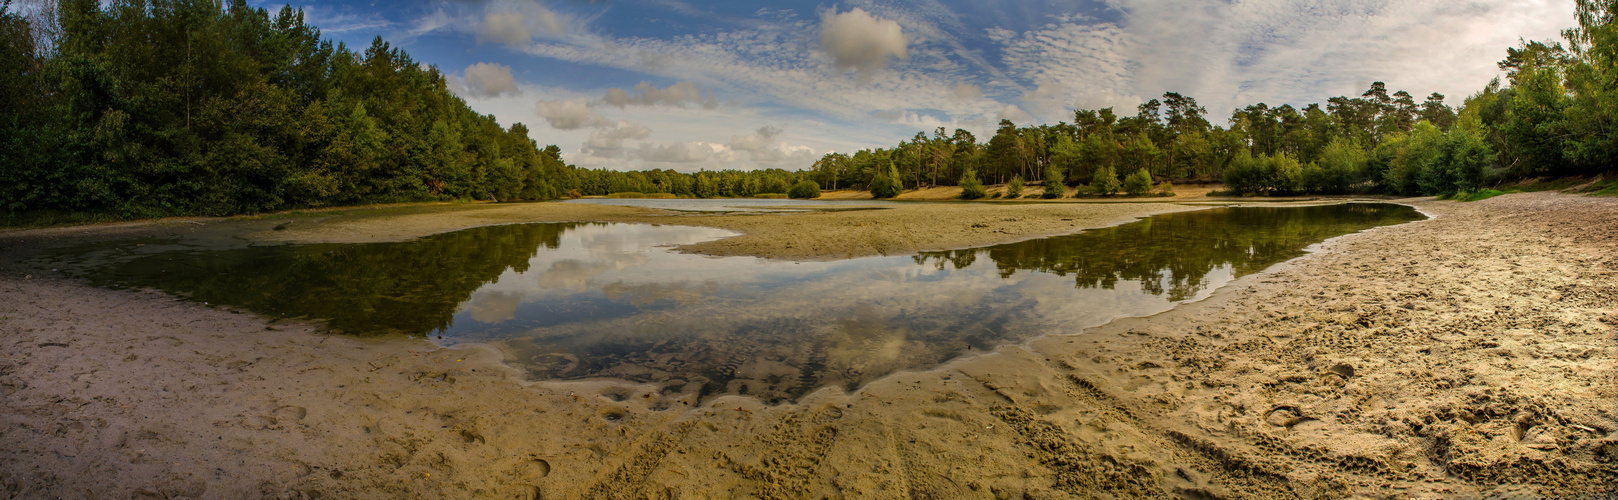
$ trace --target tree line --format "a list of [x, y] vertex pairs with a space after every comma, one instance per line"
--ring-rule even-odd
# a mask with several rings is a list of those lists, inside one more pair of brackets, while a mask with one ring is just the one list
[[1329, 194], [1373, 192], [1406, 195], [1468, 193], [1510, 178], [1581, 175], [1613, 171], [1618, 162], [1618, 30], [1613, 24], [1618, 3], [1611, 0], [1577, 0], [1578, 25], [1563, 32], [1568, 45], [1531, 41], [1510, 49], [1499, 67], [1506, 72], [1509, 87], [1497, 79], [1453, 108], [1436, 91], [1418, 101], [1414, 94], [1376, 82], [1358, 96], [1341, 96], [1305, 106], [1254, 104], [1233, 111], [1225, 125], [1211, 124], [1209, 112], [1192, 97], [1170, 92], [1137, 106], [1133, 115], [1122, 115], [1112, 108], [1075, 110], [1071, 123], [1020, 126], [1004, 119], [986, 143], [964, 129], [925, 131], [893, 147], [827, 154], [813, 165], [814, 179], [824, 187], [870, 189], [881, 197], [902, 189], [959, 184], [968, 199], [986, 182], [1019, 185], [1024, 181], [1085, 187], [1088, 193], [1110, 194], [1143, 170], [1157, 180], [1222, 181], [1237, 194]]
[[1222, 126], [1192, 97], [1170, 91], [1124, 115], [1111, 108], [1075, 110], [1072, 121], [1021, 127], [1005, 119], [984, 143], [968, 131], [937, 129], [891, 147], [825, 155], [808, 169], [700, 172], [590, 170], [566, 165], [557, 146], [539, 147], [522, 123], [503, 128], [492, 116], [477, 114], [449, 90], [444, 74], [378, 38], [361, 52], [323, 38], [296, 8], [270, 12], [238, 0], [67, 0], [25, 16], [0, 0], [0, 205], [6, 214], [51, 211], [102, 213], [128, 218], [174, 215], [221, 215], [332, 205], [452, 199], [517, 200], [634, 192], [696, 197], [741, 197], [786, 192], [808, 180], [825, 189], [870, 189], [881, 198], [928, 186], [962, 186], [967, 197], [982, 196], [984, 183], [1083, 187], [1087, 193], [1144, 192], [1157, 180], [1221, 181], [1241, 194], [1349, 193], [1444, 194], [1473, 191], [1508, 178], [1612, 172], [1618, 159], [1618, 1], [1577, 0], [1578, 26], [1565, 31], [1563, 43], [1530, 41], [1509, 49], [1499, 65], [1506, 74], [1452, 108], [1438, 92], [1420, 99], [1377, 82], [1358, 96], [1342, 96], [1300, 108], [1259, 103], [1236, 109]]

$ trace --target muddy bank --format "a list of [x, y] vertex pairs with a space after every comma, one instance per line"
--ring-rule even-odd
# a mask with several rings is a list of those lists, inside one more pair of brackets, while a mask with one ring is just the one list
[[[13, 497], [633, 498], [818, 497], [876, 498], [1117, 497], [1335, 498], [1352, 495], [1445, 498], [1514, 493], [1577, 497], [1611, 494], [1618, 451], [1618, 382], [1613, 335], [1618, 282], [1618, 201], [1524, 193], [1473, 203], [1419, 202], [1435, 219], [1342, 237], [1273, 272], [1245, 277], [1206, 300], [1159, 314], [957, 361], [936, 370], [892, 375], [853, 393], [826, 388], [793, 404], [770, 406], [736, 396], [705, 403], [652, 386], [609, 383], [525, 384], [501, 366], [499, 353], [479, 349], [436, 350], [424, 342], [340, 338], [154, 294], [100, 290], [57, 280], [6, 275], [0, 282], [0, 386], [0, 490]], [[1059, 205], [966, 208], [953, 214], [901, 211], [677, 218], [752, 233], [759, 240], [727, 250], [826, 258], [784, 235], [836, 226], [861, 255], [977, 243], [900, 235], [901, 225], [999, 223], [996, 242], [1062, 231], [1062, 224], [1134, 217], [1124, 210], [1083, 215]], [[397, 237], [479, 221], [511, 221], [522, 208], [498, 207], [464, 215], [427, 214], [407, 222], [358, 221], [329, 232], [264, 229], [294, 240]], [[624, 209], [624, 221], [668, 220], [670, 216]], [[1127, 210], [1175, 210], [1171, 204]]]

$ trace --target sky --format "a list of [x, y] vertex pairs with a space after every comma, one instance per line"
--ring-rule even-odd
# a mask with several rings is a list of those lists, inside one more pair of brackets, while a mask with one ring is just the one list
[[[494, 115], [502, 124], [525, 123], [538, 143], [559, 145], [567, 161], [586, 168], [706, 170], [808, 167], [825, 153], [891, 146], [923, 130], [967, 128], [985, 142], [1001, 118], [1021, 124], [1072, 121], [1072, 110], [1111, 107], [1132, 115], [1137, 104], [1171, 91], [1194, 97], [1222, 125], [1235, 108], [1255, 103], [1304, 105], [1340, 95], [1358, 95], [1377, 80], [1420, 97], [1439, 91], [1455, 106], [1500, 73], [1495, 63], [1522, 39], [1551, 40], [1573, 23], [1573, 0], [918, 0], [902, 2], [859, 0], [843, 3], [653, 0], [311, 0], [298, 5], [325, 35], [361, 50], [377, 35], [446, 74], [452, 87], [477, 112]], [[254, 3], [275, 9], [285, 1]]]

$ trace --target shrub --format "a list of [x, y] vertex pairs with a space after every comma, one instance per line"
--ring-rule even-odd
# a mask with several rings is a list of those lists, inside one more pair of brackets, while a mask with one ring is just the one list
[[870, 185], [870, 190], [874, 198], [891, 198], [900, 194], [902, 189], [899, 184], [896, 169], [889, 174], [880, 175], [873, 179]]
[[1093, 190], [1089, 185], [1081, 184], [1077, 186], [1073, 195], [1073, 198], [1081, 198], [1093, 195]]
[[803, 180], [791, 186], [787, 191], [787, 196], [794, 199], [810, 199], [817, 198], [821, 196], [819, 185], [815, 181], [809, 180]]
[[1045, 175], [1044, 186], [1041, 198], [1048, 199], [1062, 198], [1065, 193], [1065, 177], [1061, 170], [1053, 164], [1046, 169]]
[[987, 191], [977, 176], [976, 172], [970, 168], [966, 168], [959, 181], [959, 184], [962, 189], [961, 198], [969, 200], [985, 198], [987, 195]]
[[1092, 194], [1102, 196], [1108, 196], [1114, 194], [1121, 188], [1121, 184], [1114, 170], [1111, 166], [1104, 166], [1096, 172], [1090, 185]]
[[1008, 198], [1021, 198], [1024, 183], [1020, 175], [1018, 175], [1013, 177], [1008, 186], [1005, 197]]
[[1265, 172], [1266, 168], [1267, 158], [1263, 157], [1254, 157], [1243, 151], [1234, 157], [1224, 173], [1224, 183], [1228, 192], [1233, 195], [1256, 194], [1265, 190], [1270, 183]]
[[752, 196], [752, 198], [761, 199], [785, 199], [789, 197], [787, 194], [777, 193], [757, 193]]
[[1144, 195], [1150, 192], [1152, 187], [1152, 179], [1150, 173], [1143, 167], [1127, 177], [1123, 182], [1122, 189], [1128, 194], [1132, 196], [1139, 196]]
[[1284, 153], [1268, 158], [1268, 169], [1272, 174], [1273, 183], [1271, 187], [1275, 195], [1291, 195], [1300, 194], [1305, 191], [1305, 184], [1304, 169], [1297, 159], [1289, 154]]
[[1156, 191], [1158, 196], [1167, 197], [1172, 197], [1176, 195], [1172, 184], [1168, 180], [1158, 184]]

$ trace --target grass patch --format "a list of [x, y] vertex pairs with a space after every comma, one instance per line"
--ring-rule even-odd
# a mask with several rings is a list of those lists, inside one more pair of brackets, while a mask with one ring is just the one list
[[0, 214], [0, 227], [9, 228], [22, 228], [116, 222], [138, 219], [136, 217], [126, 217], [111, 213], [53, 211], [52, 209], [19, 213]]
[[1584, 188], [1583, 192], [1593, 196], [1599, 196], [1618, 197], [1618, 177], [1605, 179], [1596, 182]]
[[1506, 184], [1503, 189], [1504, 193], [1550, 191], [1567, 189], [1589, 181], [1587, 177], [1564, 177], [1562, 178], [1532, 178]]
[[651, 193], [629, 192], [620, 192], [607, 195], [608, 198], [633, 199], [670, 199], [677, 198], [676, 194], [668, 193]]
[[788, 198], [788, 194], [778, 193], [762, 193], [758, 194], [754, 194], [753, 198], [765, 199], [784, 199]]
[[1460, 192], [1453, 195], [1452, 199], [1461, 202], [1469, 202], [1478, 201], [1506, 194], [1508, 192], [1492, 189], [1483, 189], [1473, 192]]

